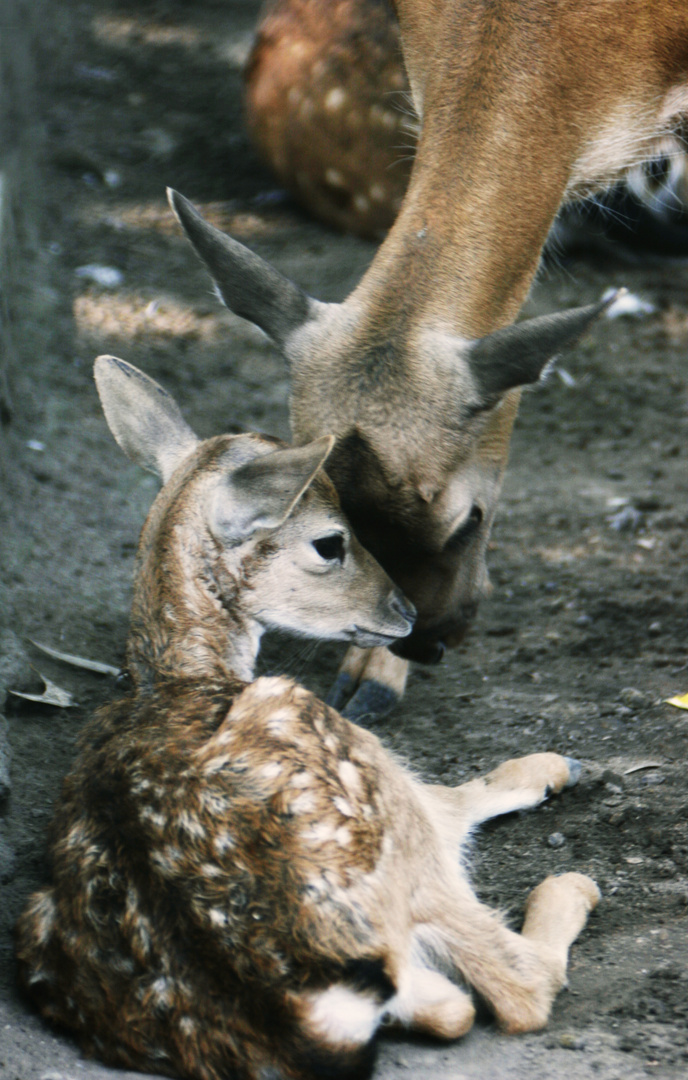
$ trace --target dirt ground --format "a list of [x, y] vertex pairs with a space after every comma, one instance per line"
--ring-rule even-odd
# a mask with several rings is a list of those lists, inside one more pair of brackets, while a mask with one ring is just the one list
[[[688, 689], [688, 263], [562, 258], [544, 271], [528, 306], [535, 313], [595, 300], [611, 285], [623, 285], [655, 306], [654, 314], [603, 321], [560, 365], [566, 370], [524, 397], [490, 556], [493, 591], [465, 645], [436, 668], [414, 670], [403, 706], [375, 729], [426, 778], [460, 782], [510, 757], [549, 748], [584, 760], [587, 769], [578, 787], [535, 812], [502, 819], [483, 829], [474, 848], [474, 876], [480, 896], [518, 921], [528, 890], [547, 874], [576, 868], [597, 878], [604, 898], [572, 953], [569, 991], [560, 995], [546, 1032], [507, 1040], [485, 1018], [463, 1042], [448, 1046], [411, 1039], [383, 1039], [379, 1078], [425, 1077], [634, 1080], [644, 1076], [684, 1077], [688, 1069], [688, 716], [663, 700]], [[328, 233], [294, 209], [256, 159], [241, 128], [240, 75], [257, 9], [256, 0], [65, 0], [45, 5], [45, 29], [36, 45], [38, 161], [26, 188], [41, 205], [40, 246], [26, 249], [13, 296], [15, 359], [8, 373], [14, 413], [2, 436], [0, 690], [37, 688], [36, 669], [74, 693], [79, 707], [61, 710], [8, 697], [0, 734], [0, 790], [7, 735], [13, 759], [0, 810], [0, 1075], [10, 1080], [100, 1080], [108, 1071], [82, 1059], [71, 1041], [47, 1029], [18, 998], [13, 981], [11, 929], [28, 893], [45, 878], [44, 831], [85, 716], [113, 692], [113, 682], [41, 657], [28, 639], [117, 665], [124, 650], [134, 545], [156, 482], [126, 461], [106, 429], [92, 381], [92, 359], [100, 352], [120, 354], [166, 385], [199, 435], [251, 427], [287, 436], [287, 380], [280, 359], [260, 333], [218, 307], [207, 279], [165, 207], [164, 186], [171, 183], [317, 297], [338, 300], [350, 290], [374, 253], [373, 245]], [[262, 670], [289, 670], [324, 693], [336, 670], [340, 649], [274, 641], [266, 647]], [[109, 287], [92, 280], [93, 265], [118, 271]]]

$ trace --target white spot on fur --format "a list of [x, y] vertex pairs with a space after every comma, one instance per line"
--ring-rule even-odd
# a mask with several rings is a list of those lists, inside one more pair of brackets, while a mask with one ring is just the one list
[[321, 876], [316, 878], [312, 878], [306, 883], [305, 890], [306, 894], [310, 899], [319, 900], [329, 891], [327, 884], [324, 878]]
[[208, 909], [208, 916], [209, 920], [214, 926], [223, 927], [227, 925], [228, 921], [227, 913], [221, 909], [213, 908]]
[[37, 945], [44, 946], [49, 939], [55, 919], [56, 906], [51, 893], [41, 892], [32, 900], [31, 911], [34, 921], [34, 928]]
[[190, 1036], [196, 1031], [196, 1024], [190, 1016], [182, 1016], [179, 1022], [179, 1028], [184, 1035]]
[[214, 757], [207, 762], [206, 763], [203, 768], [203, 773], [206, 775], [212, 775], [222, 770], [230, 761], [230, 756], [226, 754]]
[[[256, 701], [265, 701], [275, 697], [282, 697], [290, 688], [290, 684], [288, 680], [280, 677], [261, 677], [252, 684], [248, 693], [245, 693], [239, 700], [238, 704], [240, 708], [245, 697], [249, 699], [251, 704]], [[249, 705], [249, 700], [245, 705]]]
[[158, 1002], [166, 1005], [170, 1003], [172, 995], [169, 981], [164, 977], [160, 977], [151, 985], [151, 990]]
[[290, 786], [296, 788], [305, 788], [310, 786], [313, 781], [313, 777], [307, 771], [294, 774], [290, 781]]
[[178, 871], [178, 864], [182, 856], [181, 850], [174, 845], [167, 845], [163, 850], [151, 852], [150, 859], [158, 868], [163, 875], [168, 876], [175, 875]]
[[48, 973], [41, 970], [34, 973], [28, 978], [28, 985], [31, 986], [41, 983], [49, 983], [53, 982], [53, 978]]
[[227, 830], [223, 830], [216, 834], [213, 840], [213, 847], [218, 854], [222, 854], [227, 851], [235, 847], [235, 843], [230, 833]]
[[336, 830], [335, 837], [337, 843], [341, 846], [348, 846], [352, 839], [352, 835], [348, 826], [341, 826]]
[[311, 791], [306, 790], [291, 801], [289, 808], [292, 814], [298, 814], [312, 812], [315, 808], [315, 798]]
[[265, 721], [265, 725], [270, 733], [279, 736], [285, 736], [285, 726], [293, 724], [296, 718], [296, 714], [293, 708], [286, 706], [270, 714]]
[[189, 835], [194, 838], [203, 838], [205, 835], [205, 829], [197, 818], [191, 815], [188, 811], [184, 810], [178, 815], [177, 822], [179, 828], [184, 830]]
[[72, 827], [69, 831], [66, 838], [66, 846], [69, 848], [73, 848], [77, 847], [86, 841], [87, 837], [86, 831], [83, 825], [79, 822]]
[[200, 868], [200, 873], [202, 877], [209, 878], [217, 878], [223, 874], [222, 868], [213, 863], [203, 863]]
[[360, 775], [358, 770], [349, 759], [340, 762], [338, 769], [339, 777], [342, 783], [349, 791], [355, 795], [359, 795], [361, 788]]
[[342, 107], [346, 101], [347, 96], [344, 90], [340, 87], [335, 87], [327, 93], [324, 99], [324, 105], [327, 110], [332, 112], [336, 111]]
[[211, 791], [203, 790], [199, 796], [199, 802], [201, 809], [213, 816], [223, 816], [229, 809], [232, 801], [226, 797]]
[[283, 770], [283, 766], [280, 762], [272, 761], [260, 768], [260, 775], [268, 779], [273, 779], [279, 776]]
[[308, 843], [317, 844], [325, 843], [333, 839], [336, 835], [336, 831], [333, 825], [325, 822], [320, 822], [305, 830], [301, 834], [302, 838]]
[[333, 803], [337, 810], [343, 815], [347, 817], [354, 817], [355, 813], [349, 802], [339, 795], [333, 798]]
[[353, 200], [354, 205], [360, 213], [366, 213], [370, 208], [370, 203], [367, 197], [361, 194], [357, 194]]
[[143, 806], [139, 812], [139, 816], [142, 821], [148, 821], [161, 830], [167, 823], [167, 816], [149, 806]]
[[325, 991], [312, 998], [309, 1011], [308, 1025], [316, 1034], [327, 1042], [334, 1045], [363, 1045], [372, 1039], [379, 1024], [384, 1009], [367, 995], [360, 994], [348, 987], [339, 984], [331, 986]]
[[343, 188], [347, 185], [344, 176], [339, 170], [332, 168], [328, 168], [325, 173], [325, 180], [333, 187]]

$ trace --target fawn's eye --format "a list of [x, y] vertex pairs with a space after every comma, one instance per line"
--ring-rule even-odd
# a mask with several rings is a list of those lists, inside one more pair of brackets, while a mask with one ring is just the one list
[[312, 541], [312, 545], [321, 558], [327, 561], [332, 561], [336, 560], [343, 564], [345, 555], [344, 540], [342, 534], [338, 533], [334, 533]]
[[484, 515], [482, 509], [476, 504], [474, 504], [467, 518], [454, 532], [445, 545], [445, 550], [454, 551], [458, 549], [468, 542], [476, 532], [482, 522]]

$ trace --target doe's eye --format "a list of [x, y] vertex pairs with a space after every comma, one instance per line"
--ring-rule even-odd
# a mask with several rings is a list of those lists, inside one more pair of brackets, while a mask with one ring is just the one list
[[482, 522], [484, 515], [480, 506], [474, 503], [467, 518], [454, 532], [445, 545], [445, 550], [455, 550], [461, 547], [469, 541], [477, 530]]
[[338, 533], [334, 533], [312, 541], [312, 545], [320, 556], [327, 561], [332, 561], [336, 560], [343, 564], [345, 554], [344, 541], [342, 534]]

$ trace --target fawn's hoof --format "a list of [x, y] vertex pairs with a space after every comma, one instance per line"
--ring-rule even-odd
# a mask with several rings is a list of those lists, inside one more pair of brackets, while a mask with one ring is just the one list
[[569, 769], [569, 778], [564, 787], [571, 787], [578, 783], [582, 773], [583, 767], [582, 763], [576, 759], [569, 757], [565, 757], [564, 759]]

